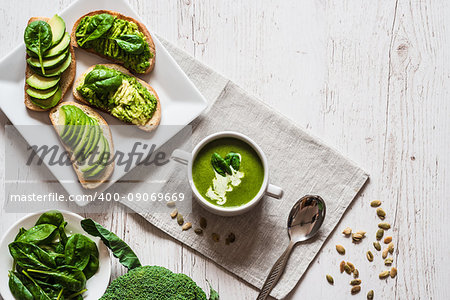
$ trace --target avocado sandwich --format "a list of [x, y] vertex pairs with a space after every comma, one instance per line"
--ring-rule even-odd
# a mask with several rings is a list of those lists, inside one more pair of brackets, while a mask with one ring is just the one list
[[38, 17], [34, 17], [29, 20], [24, 35], [24, 40], [26, 48], [26, 59], [27, 57], [25, 88], [25, 104], [28, 109], [35, 111], [45, 111], [50, 109], [58, 104], [62, 100], [72, 84], [75, 78], [76, 68], [75, 54], [70, 42], [70, 36], [66, 29], [65, 21], [57, 15], [50, 18]]
[[83, 16], [76, 21], [73, 27], [71, 35], [71, 42], [73, 46], [101, 56], [123, 66], [127, 69], [136, 74], [147, 74], [153, 70], [155, 63], [155, 45], [149, 32], [145, 26], [140, 22], [134, 19], [113, 11], [105, 10], [97, 10], [89, 13]]
[[121, 66], [113, 64], [100, 64], [92, 66], [85, 71], [76, 81], [73, 88], [73, 94], [76, 100], [100, 109], [108, 113], [124, 122], [137, 125], [139, 129], [146, 131], [153, 131], [159, 125], [161, 117], [161, 108], [159, 98], [156, 92], [148, 83], [133, 76], [128, 70]]
[[73, 102], [64, 102], [51, 110], [49, 116], [51, 121], [61, 140], [64, 147], [68, 153], [73, 167], [82, 186], [87, 189], [93, 189], [99, 186], [110, 177], [114, 169], [114, 148], [110, 128], [104, 119], [90, 107]]

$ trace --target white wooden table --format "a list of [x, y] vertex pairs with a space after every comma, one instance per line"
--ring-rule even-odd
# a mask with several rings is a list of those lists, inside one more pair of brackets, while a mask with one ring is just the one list
[[[317, 136], [356, 162], [372, 175], [369, 183], [348, 211], [290, 298], [295, 299], [349, 299], [349, 277], [339, 274], [338, 265], [342, 258], [335, 251], [335, 243], [343, 244], [348, 249], [345, 259], [357, 264], [362, 282], [362, 292], [354, 299], [364, 299], [368, 290], [375, 289], [375, 299], [448, 299], [450, 294], [450, 236], [449, 232], [450, 192], [450, 96], [449, 92], [450, 76], [450, 2], [442, 0], [393, 1], [347, 0], [265, 1], [200, 1], [132, 0], [131, 3], [152, 31], [166, 38], [231, 79], [289, 117], [312, 134]], [[211, 262], [162, 233], [136, 214], [127, 214], [120, 208], [110, 214], [94, 216], [97, 220], [113, 230], [134, 248], [145, 264], [156, 264], [190, 275], [205, 289], [207, 277], [223, 299], [254, 299], [257, 292]], [[396, 246], [394, 258], [399, 274], [394, 280], [380, 281], [377, 274], [384, 268], [381, 260], [370, 265], [365, 258], [365, 251], [372, 248], [372, 237], [355, 247], [339, 233], [345, 226], [372, 232], [378, 221], [368, 202], [380, 198], [394, 228], [392, 232]], [[0, 53], [3, 57], [22, 41], [24, 27], [30, 16], [50, 16], [66, 7], [73, 0], [45, 1], [2, 0], [0, 11], [2, 26], [0, 33]], [[19, 215], [0, 212], [0, 232], [4, 232]], [[324, 278], [327, 273], [334, 275], [335, 284], [331, 287]], [[114, 262], [114, 277], [125, 271]], [[9, 122], [2, 113], [0, 120], [2, 125]], [[6, 157], [1, 153], [2, 167]], [[4, 137], [3, 125], [0, 133]]]

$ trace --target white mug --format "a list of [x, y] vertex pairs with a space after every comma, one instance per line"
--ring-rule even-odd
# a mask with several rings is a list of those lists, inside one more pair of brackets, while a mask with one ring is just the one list
[[[269, 174], [267, 158], [259, 146], [250, 138], [240, 133], [231, 131], [223, 131], [208, 136], [198, 143], [193, 150], [192, 153], [179, 149], [174, 150], [171, 157], [176, 161], [187, 165], [189, 184], [196, 198], [203, 207], [212, 213], [223, 216], [234, 216], [242, 214], [248, 211], [257, 205], [264, 195], [267, 195], [278, 199], [282, 197], [284, 191], [279, 187], [269, 183]], [[235, 207], [222, 207], [211, 203], [204, 198], [198, 191], [193, 181], [192, 170], [195, 159], [198, 153], [205, 145], [214, 140], [227, 137], [235, 138], [243, 141], [254, 149], [263, 164], [264, 174], [263, 182], [259, 191], [253, 199], [241, 206]]]

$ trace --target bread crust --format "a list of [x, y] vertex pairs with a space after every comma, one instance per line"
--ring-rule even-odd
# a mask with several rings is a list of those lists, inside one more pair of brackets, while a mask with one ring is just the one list
[[72, 46], [97, 55], [106, 59], [113, 61], [113, 62], [123, 66], [123, 62], [104, 55], [95, 51], [91, 48], [82, 48], [78, 46], [75, 34], [76, 34], [76, 30], [80, 22], [84, 17], [89, 16], [105, 13], [109, 14], [121, 19], [137, 24], [139, 31], [143, 33], [149, 46], [150, 50], [153, 54], [153, 57], [149, 59], [150, 64], [144, 73], [137, 73], [132, 70], [128, 70], [137, 75], [144, 75], [150, 73], [154, 69], [156, 58], [156, 52], [155, 45], [151, 36], [148, 30], [144, 24], [132, 18], [111, 10], [96, 10], [88, 13], [79, 18], [75, 23], [72, 29], [71, 36], [71, 42]]
[[[110, 149], [110, 153], [114, 155], [114, 146], [111, 131], [109, 126], [105, 120], [94, 110], [91, 107], [74, 102], [70, 101], [66, 102], [63, 102], [51, 109], [49, 116], [51, 122], [55, 129], [60, 139], [63, 146], [69, 154], [72, 150], [62, 141], [60, 136], [58, 132], [57, 126], [61, 126], [58, 123], [58, 114], [59, 108], [65, 105], [71, 105], [76, 106], [81, 109], [90, 116], [94, 116], [102, 127], [103, 133], [109, 143]], [[111, 164], [107, 165], [101, 177], [94, 180], [86, 180], [83, 175], [73, 155], [71, 155], [70, 158], [74, 170], [83, 188], [88, 189], [92, 189], [96, 188], [102, 184], [109, 179], [113, 172], [115, 164], [114, 160]]]
[[[70, 65], [67, 70], [66, 70], [61, 74], [61, 78], [58, 84], [60, 85], [61, 90], [62, 94], [58, 104], [63, 100], [66, 93], [67, 93], [74, 81], [76, 72], [76, 59], [74, 49], [71, 42], [69, 46], [70, 51], [72, 59]], [[32, 70], [27, 63], [26, 65], [25, 76], [26, 77], [25, 82], [24, 91], [25, 97], [24, 102], [26, 107], [31, 110], [36, 111], [47, 111], [53, 108], [44, 109], [36, 105], [31, 101], [31, 97], [25, 92], [30, 86], [26, 83], [26, 79], [35, 74]], [[50, 18], [40, 17], [34, 17], [29, 19], [28, 24], [32, 23], [30, 22], [41, 20], [47, 22], [51, 19]], [[30, 55], [26, 54], [26, 59], [28, 59]]]
[[[145, 125], [137, 125], [138, 128], [144, 131], [150, 132], [156, 129], [160, 123], [161, 117], [161, 108], [160, 101], [159, 97], [154, 89], [146, 82], [136, 77], [135, 77], [140, 83], [146, 87], [149, 91], [151, 93], [156, 97], [157, 103], [155, 111], [151, 119], [149, 119]], [[93, 65], [86, 70], [81, 76], [77, 78], [73, 87], [73, 95], [75, 99], [87, 105], [91, 104], [86, 100], [83, 97], [77, 90], [78, 86], [83, 84], [85, 76], [97, 65]], [[122, 66], [114, 64], [97, 64], [102, 65], [119, 71], [127, 75], [134, 77], [127, 69]], [[108, 111], [102, 110], [108, 113]]]

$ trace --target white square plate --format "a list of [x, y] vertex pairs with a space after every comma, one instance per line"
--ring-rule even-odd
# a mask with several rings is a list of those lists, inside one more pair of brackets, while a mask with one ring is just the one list
[[[206, 108], [207, 104], [204, 98], [171, 56], [154, 34], [151, 34], [156, 47], [156, 64], [154, 70], [148, 75], [138, 77], [148, 82], [157, 92], [160, 98], [162, 114], [160, 127], [150, 134], [136, 129], [134, 135], [130, 137], [129, 130], [123, 130], [123, 126], [111, 126], [115, 151], [119, 150], [125, 153], [129, 153], [134, 143], [139, 142], [161, 146], [199, 115]], [[0, 62], [0, 88], [2, 95], [1, 108], [14, 125], [51, 125], [47, 112], [39, 112], [29, 111], [23, 103], [24, 95], [25, 46], [22, 44]], [[71, 5], [59, 14], [66, 23], [66, 30], [70, 32], [75, 21], [83, 15], [91, 11], [102, 9], [116, 11], [139, 20], [138, 16], [130, 6], [123, 0], [110, 1], [106, 0], [95, 1], [89, 0], [79, 0]], [[101, 193], [128, 172], [117, 165], [109, 181], [93, 191], [88, 191], [82, 188], [80, 184], [72, 184], [78, 180], [71, 166], [49, 166], [48, 161], [44, 159], [44, 162], [68, 193], [73, 195]], [[76, 50], [77, 67], [76, 78], [89, 67], [95, 64], [110, 62], [93, 54], [80, 50]], [[43, 129], [40, 137], [21, 129], [27, 126], [18, 126], [17, 128], [30, 145], [39, 145], [45, 136], [46, 143], [59, 145], [58, 137], [48, 129]], [[125, 124], [107, 114], [101, 113], [109, 125], [122, 125]], [[71, 92], [66, 94], [64, 101], [75, 101]]]

